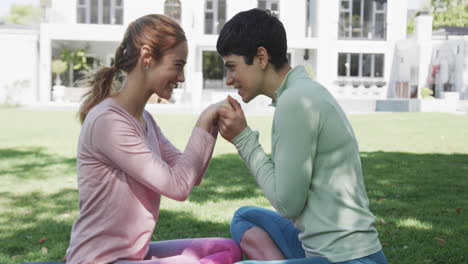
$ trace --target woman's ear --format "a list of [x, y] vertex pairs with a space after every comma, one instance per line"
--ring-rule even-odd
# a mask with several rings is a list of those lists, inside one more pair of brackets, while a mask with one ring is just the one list
[[144, 67], [148, 66], [149, 68], [152, 57], [151, 50], [149, 46], [147, 45], [143, 45], [140, 50], [140, 58], [142, 61]]
[[269, 55], [267, 50], [263, 47], [259, 47], [257, 50], [257, 54], [256, 55], [258, 62], [262, 69], [264, 69], [268, 66], [269, 62]]

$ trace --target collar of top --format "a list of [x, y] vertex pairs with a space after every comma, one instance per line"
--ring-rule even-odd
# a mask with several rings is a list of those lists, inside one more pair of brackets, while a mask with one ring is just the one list
[[277, 102], [279, 99], [282, 93], [289, 87], [291, 82], [299, 78], [310, 78], [309, 75], [306, 70], [303, 66], [297, 66], [288, 71], [288, 72], [279, 88], [277, 89], [272, 100], [271, 106], [276, 107]]

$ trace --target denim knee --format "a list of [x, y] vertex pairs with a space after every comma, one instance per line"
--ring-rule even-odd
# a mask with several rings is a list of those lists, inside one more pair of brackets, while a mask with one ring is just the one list
[[257, 225], [250, 222], [243, 217], [245, 214], [252, 210], [256, 210], [257, 208], [258, 207], [250, 206], [244, 206], [236, 210], [236, 211], [231, 222], [230, 229], [231, 236], [239, 245], [245, 231]]

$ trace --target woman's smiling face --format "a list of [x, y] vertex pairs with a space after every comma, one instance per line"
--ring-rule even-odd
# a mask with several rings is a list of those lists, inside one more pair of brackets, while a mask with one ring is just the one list
[[148, 75], [150, 83], [150, 89], [160, 97], [166, 99], [170, 99], [173, 90], [179, 82], [181, 83], [185, 81], [184, 71], [184, 67], [186, 63], [188, 54], [188, 49], [186, 40], [173, 48], [169, 50], [157, 61], [152, 61], [156, 64], [148, 69]]

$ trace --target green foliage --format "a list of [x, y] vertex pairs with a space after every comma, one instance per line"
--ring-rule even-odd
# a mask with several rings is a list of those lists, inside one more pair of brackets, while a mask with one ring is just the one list
[[203, 74], [204, 78], [211, 80], [221, 80], [223, 79], [224, 69], [224, 64], [222, 59], [218, 53], [216, 52], [203, 52]]
[[[431, 0], [431, 7], [424, 6], [420, 11], [427, 11], [432, 10], [433, 22], [432, 28], [435, 30], [439, 29], [443, 26], [457, 26], [464, 27], [468, 26], [468, 1], [458, 0]], [[407, 24], [407, 33], [409, 34], [413, 33], [414, 29], [415, 20], [415, 16], [410, 18]]]
[[88, 64], [87, 63], [86, 53], [86, 49], [82, 48], [74, 50], [66, 49], [68, 48], [63, 48], [61, 51], [60, 55], [61, 59], [69, 64], [75, 70], [84, 69], [88, 70], [89, 68]]
[[468, 2], [461, 0], [431, 0], [433, 17], [433, 29], [438, 29], [442, 26], [468, 26]]
[[407, 29], [407, 34], [412, 34], [414, 31], [415, 20], [415, 16], [412, 16], [409, 21], [408, 20], [406, 31]]
[[39, 23], [41, 19], [42, 15], [42, 10], [38, 8], [31, 5], [26, 5], [12, 4], [10, 9], [10, 13], [3, 19], [6, 21], [14, 24], [25, 25], [30, 25], [34, 23]]
[[66, 71], [67, 69], [67, 63], [62, 60], [58, 59], [57, 60], [53, 60], [51, 64], [51, 69], [52, 73], [59, 74], [60, 74]]
[[434, 94], [433, 90], [427, 87], [423, 87], [422, 89], [421, 87], [421, 96], [423, 99], [434, 98], [433, 95]]
[[[468, 202], [466, 198], [468, 167], [468, 123], [467, 116], [436, 113], [379, 113], [371, 114], [350, 115], [350, 120], [355, 130], [360, 147], [365, 181], [371, 208], [377, 219], [375, 226], [390, 263], [410, 264], [466, 263], [468, 255], [466, 240], [468, 236]], [[0, 180], [0, 264], [10, 264], [34, 261], [62, 261], [69, 242], [71, 227], [78, 214], [78, 192], [76, 188], [76, 147], [80, 126], [74, 112], [46, 111], [34, 111], [0, 108], [0, 123], [9, 124], [0, 134]], [[200, 186], [195, 188], [187, 201], [182, 203], [163, 198], [158, 222], [153, 237], [153, 241], [194, 237], [229, 237], [229, 223], [235, 210], [245, 204], [271, 208], [268, 202], [231, 144], [218, 137], [213, 159]], [[180, 149], [185, 148], [191, 129], [198, 118], [194, 115], [157, 114], [155, 118], [165, 135]], [[270, 151], [271, 116], [258, 117], [248, 116], [249, 125], [260, 132], [260, 143], [266, 151]]]

